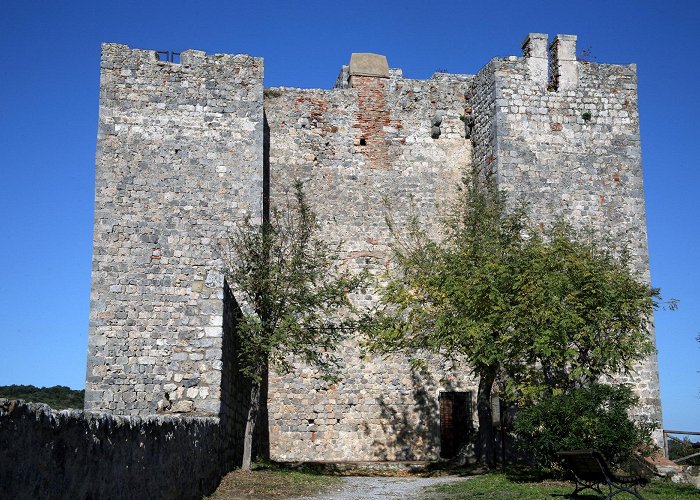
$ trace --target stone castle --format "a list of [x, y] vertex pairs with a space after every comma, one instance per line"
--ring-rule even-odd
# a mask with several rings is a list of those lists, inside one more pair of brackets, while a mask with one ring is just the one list
[[[475, 166], [493, 173], [500, 188], [529, 203], [535, 220], [544, 223], [561, 214], [575, 224], [595, 224], [630, 242], [636, 268], [649, 279], [635, 65], [597, 64], [576, 59], [576, 36], [558, 34], [550, 44], [547, 34], [528, 34], [521, 57], [494, 58], [475, 75], [436, 73], [429, 81], [404, 78], [400, 69], [390, 69], [384, 56], [356, 53], [341, 70], [333, 89], [263, 88], [263, 60], [245, 55], [207, 54], [192, 49], [181, 53], [178, 62], [162, 61], [157, 52], [108, 43], [102, 47], [96, 174], [95, 215], [86, 410], [105, 410], [120, 415], [174, 414], [218, 417], [233, 436], [240, 435], [248, 387], [235, 366], [237, 302], [223, 279], [221, 245], [230, 229], [246, 216], [257, 218], [281, 200], [294, 179], [302, 179], [328, 242], [342, 242], [344, 264], [353, 269], [383, 270], [389, 260], [391, 236], [383, 218], [387, 199], [400, 225], [412, 203], [432, 234], [438, 234], [440, 212], [457, 194], [462, 174]], [[333, 461], [430, 459], [452, 456], [474, 424], [476, 382], [462, 367], [436, 360], [427, 376], [413, 373], [403, 357], [364, 359], [355, 341], [338, 347], [347, 365], [341, 383], [322, 387], [307, 367], [285, 376], [269, 374], [267, 444], [272, 459]], [[641, 400], [640, 413], [661, 420], [656, 356], [641, 364], [633, 381]], [[352, 297], [360, 305], [377, 298], [370, 290]]]

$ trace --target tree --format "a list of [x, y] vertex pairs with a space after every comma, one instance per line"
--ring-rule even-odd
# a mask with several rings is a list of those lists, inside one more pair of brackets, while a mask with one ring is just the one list
[[[691, 440], [688, 436], [684, 436], [682, 439], [676, 436], [670, 436], [668, 439], [668, 458], [675, 461], [681, 458], [690, 456], [699, 453], [700, 446], [700, 442]], [[682, 461], [683, 465], [687, 465], [700, 466], [700, 456], [695, 456], [695, 457], [688, 459]]]
[[594, 239], [578, 237], [570, 227], [561, 222], [555, 224], [545, 233], [529, 224], [524, 206], [508, 210], [505, 195], [496, 189], [493, 182], [475, 171], [465, 177], [463, 195], [445, 220], [443, 241], [430, 240], [414, 217], [401, 238], [391, 219], [388, 224], [397, 237], [394, 252], [396, 271], [383, 289], [382, 305], [367, 340], [369, 348], [381, 352], [401, 351], [411, 353], [423, 350], [463, 360], [478, 377], [477, 406], [479, 433], [477, 452], [481, 461], [489, 465], [494, 463], [494, 440], [491, 416], [491, 400], [494, 384], [500, 382], [510, 400], [531, 401], [541, 396], [589, 384], [604, 375], [630, 372], [636, 363], [654, 351], [648, 328], [660, 293], [644, 283], [631, 269], [628, 255]]
[[0, 386], [0, 398], [16, 399], [20, 399], [32, 402], [43, 403], [50, 405], [54, 409], [68, 409], [72, 408], [81, 409], [84, 407], [84, 390], [73, 390], [66, 386], [43, 387], [39, 388], [32, 385], [10, 385], [8, 386]]
[[243, 310], [237, 333], [242, 345], [237, 355], [241, 372], [251, 380], [250, 403], [245, 432], [242, 469], [250, 471], [253, 435], [262, 404], [260, 398], [261, 384], [270, 366], [282, 373], [290, 372], [295, 362], [302, 362], [317, 369], [322, 379], [329, 381], [337, 379], [340, 360], [334, 354], [335, 347], [346, 335], [354, 330], [356, 324], [347, 295], [357, 289], [366, 281], [363, 274], [352, 275], [339, 267], [338, 251], [317, 236], [318, 224], [304, 194], [301, 181], [294, 184], [293, 198], [288, 198], [283, 210], [273, 210], [268, 220], [257, 226], [248, 219], [234, 232], [229, 241], [229, 257], [225, 276]]

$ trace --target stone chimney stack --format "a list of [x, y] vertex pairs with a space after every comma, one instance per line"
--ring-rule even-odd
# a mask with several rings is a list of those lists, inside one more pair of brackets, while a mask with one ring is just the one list
[[389, 78], [389, 70], [386, 56], [370, 53], [352, 53], [349, 68], [349, 86], [353, 87], [353, 77]]
[[578, 87], [578, 65], [576, 57], [576, 45], [577, 37], [574, 35], [557, 35], [550, 47], [550, 67], [551, 83], [556, 90], [569, 90]]
[[527, 60], [531, 79], [544, 85], [548, 84], [548, 55], [547, 53], [548, 35], [540, 33], [529, 33], [522, 44], [523, 55]]

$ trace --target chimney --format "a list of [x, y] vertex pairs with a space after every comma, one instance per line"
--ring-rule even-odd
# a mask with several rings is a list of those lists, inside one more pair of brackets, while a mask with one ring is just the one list
[[349, 68], [349, 86], [353, 87], [353, 76], [380, 78], [389, 78], [389, 70], [386, 56], [370, 53], [352, 53]]
[[548, 56], [547, 51], [548, 35], [540, 33], [529, 33], [522, 44], [523, 55], [527, 61], [531, 80], [541, 83], [544, 87], [548, 82]]
[[576, 45], [577, 37], [574, 35], [557, 35], [550, 47], [550, 66], [551, 82], [555, 90], [567, 90], [576, 88], [578, 85], [578, 64], [576, 58]]

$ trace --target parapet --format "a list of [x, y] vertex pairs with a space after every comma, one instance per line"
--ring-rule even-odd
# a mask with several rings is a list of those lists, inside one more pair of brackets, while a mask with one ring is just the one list
[[545, 85], [548, 83], [548, 48], [547, 44], [549, 35], [540, 33], [530, 33], [525, 39], [522, 44], [523, 56], [526, 58], [530, 72], [531, 79], [540, 82]]
[[568, 90], [578, 87], [578, 72], [576, 54], [576, 45], [577, 37], [574, 35], [557, 35], [550, 47], [550, 81], [554, 90]]
[[261, 78], [263, 69], [263, 58], [250, 56], [245, 54], [225, 54], [221, 53], [209, 54], [203, 51], [190, 49], [179, 53], [131, 48], [127, 45], [114, 43], [103, 43], [101, 67], [106, 70], [127, 65], [158, 65], [175, 67], [209, 67], [216, 68], [216, 71], [226, 71], [226, 68], [243, 67], [258, 68]]

